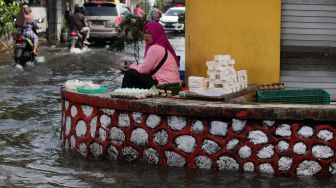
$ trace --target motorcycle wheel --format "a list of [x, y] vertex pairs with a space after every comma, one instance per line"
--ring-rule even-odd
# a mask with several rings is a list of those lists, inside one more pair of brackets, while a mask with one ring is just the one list
[[75, 48], [76, 46], [76, 40], [72, 39], [70, 41], [70, 48]]
[[24, 53], [22, 49], [15, 49], [15, 64], [21, 64], [19, 65], [24, 66], [26, 62], [25, 62]]
[[19, 58], [20, 60], [20, 58], [22, 54], [22, 49], [15, 49], [14, 52], [14, 59], [16, 62]]

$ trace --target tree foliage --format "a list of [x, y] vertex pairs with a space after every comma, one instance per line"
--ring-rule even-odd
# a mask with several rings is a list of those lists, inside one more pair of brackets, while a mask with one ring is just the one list
[[14, 20], [19, 11], [21, 1], [10, 1], [0, 0], [0, 39], [9, 34], [11, 34], [16, 31]]
[[140, 47], [139, 45], [143, 40], [142, 30], [145, 24], [146, 24], [146, 20], [142, 18], [136, 17], [132, 15], [127, 15], [119, 25], [118, 28], [118, 37], [114, 40], [112, 45], [111, 46], [111, 50], [114, 51], [124, 51], [125, 47], [125, 45], [131, 45], [133, 48], [133, 54], [136, 61], [137, 63], [139, 60]]

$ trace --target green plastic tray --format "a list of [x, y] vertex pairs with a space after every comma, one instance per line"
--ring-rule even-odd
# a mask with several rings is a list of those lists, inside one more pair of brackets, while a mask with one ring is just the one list
[[330, 104], [330, 94], [324, 90], [320, 89], [298, 89], [296, 90], [273, 90], [257, 91], [257, 101], [263, 103], [276, 103], [295, 104]]
[[96, 93], [104, 93], [108, 91], [108, 88], [106, 87], [102, 87], [104, 86], [101, 87], [97, 89], [90, 89], [79, 87], [77, 89], [78, 92], [83, 93], [91, 94]]

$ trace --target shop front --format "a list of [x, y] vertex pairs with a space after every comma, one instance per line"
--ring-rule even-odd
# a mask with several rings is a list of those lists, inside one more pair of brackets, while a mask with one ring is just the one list
[[324, 89], [334, 95], [333, 100], [335, 100], [336, 86], [335, 82], [336, 70], [335, 62], [336, 58], [336, 2], [332, 0], [312, 0], [308, 1], [298, 0], [282, 0], [282, 7], [281, 30], [281, 80], [285, 82], [286, 86], [289, 88], [305, 87], [306, 88], [319, 88]]

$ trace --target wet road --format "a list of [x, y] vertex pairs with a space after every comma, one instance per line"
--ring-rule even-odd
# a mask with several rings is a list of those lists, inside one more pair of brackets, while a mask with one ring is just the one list
[[[129, 52], [113, 54], [106, 48], [93, 47], [84, 53], [75, 54], [69, 53], [66, 48], [58, 47], [52, 47], [47, 45], [41, 48], [40, 55], [46, 59], [33, 67], [29, 67], [23, 71], [19, 71], [13, 68], [10, 54], [0, 56], [0, 187], [7, 187], [245, 187], [335, 187], [336, 176], [326, 177], [278, 177], [249, 173], [204, 171], [200, 170], [191, 170], [180, 168], [170, 168], [150, 166], [146, 164], [117, 161], [98, 161], [83, 159], [80, 155], [64, 153], [60, 146], [61, 102], [59, 91], [61, 84], [70, 79], [93, 80], [94, 83], [105, 85], [112, 89], [118, 88], [121, 83], [122, 76], [119, 71], [123, 61], [132, 59]], [[172, 35], [170, 39], [178, 54], [182, 56], [181, 64], [184, 65], [184, 37]]]

